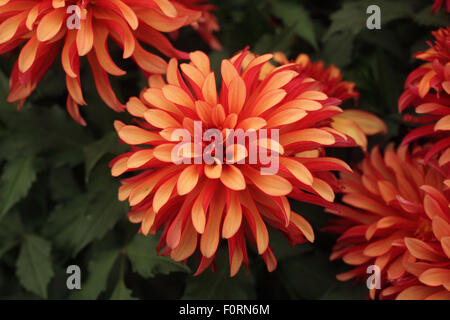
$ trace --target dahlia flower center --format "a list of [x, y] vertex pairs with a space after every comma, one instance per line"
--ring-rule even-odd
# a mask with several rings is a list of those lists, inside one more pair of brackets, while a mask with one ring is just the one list
[[421, 218], [418, 224], [418, 226], [414, 234], [416, 238], [423, 240], [431, 240], [433, 237], [433, 232], [431, 223], [428, 220]]
[[[179, 144], [178, 155], [174, 162], [178, 162], [183, 157], [186, 161], [185, 153], [194, 155], [193, 162], [197, 164], [203, 163], [210, 164], [257, 164], [261, 166], [271, 165], [278, 161], [278, 156], [283, 153], [282, 147], [279, 143], [279, 136], [278, 129], [261, 129], [257, 130], [251, 129], [243, 130], [242, 128], [232, 129], [226, 124], [219, 127], [209, 126], [205, 129], [202, 125], [202, 121], [194, 121], [194, 136], [192, 137], [187, 129], [184, 130]], [[179, 132], [175, 133], [178, 137]]]

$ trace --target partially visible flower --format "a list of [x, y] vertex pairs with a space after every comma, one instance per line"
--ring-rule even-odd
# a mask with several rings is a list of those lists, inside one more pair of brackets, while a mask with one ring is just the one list
[[403, 143], [407, 144], [420, 138], [431, 138], [435, 144], [428, 152], [425, 157], [425, 161], [427, 161], [436, 155], [441, 154], [440, 163], [443, 164], [450, 162], [450, 151], [448, 151], [450, 146], [450, 27], [445, 27], [431, 33], [435, 38], [434, 45], [431, 41], [427, 44], [431, 47], [423, 52], [419, 52], [415, 55], [417, 58], [426, 62], [412, 72], [407, 78], [405, 84], [405, 90], [399, 99], [398, 105], [400, 113], [404, 111], [408, 108], [413, 107], [416, 114], [408, 114], [403, 117], [404, 121], [419, 124], [420, 126], [410, 131], [404, 138]]
[[440, 168], [434, 163], [424, 164], [421, 156], [423, 152], [422, 148], [415, 148], [410, 154], [407, 146], [400, 146], [396, 151], [391, 144], [385, 151], [383, 158], [375, 147], [361, 164], [358, 172], [342, 173], [340, 182], [344, 193], [342, 200], [345, 204], [326, 210], [340, 217], [332, 222], [327, 229], [340, 235], [331, 255], [330, 260], [342, 259], [346, 263], [353, 266], [353, 270], [337, 275], [338, 279], [344, 281], [355, 279], [366, 282], [368, 266], [375, 265], [381, 269], [381, 290], [370, 289], [371, 298], [390, 299], [450, 299], [450, 181], [446, 180], [449, 168]]
[[[301, 73], [318, 81], [317, 84], [317, 90], [323, 91], [331, 98], [335, 98], [337, 104], [349, 99], [354, 99], [356, 102], [359, 98], [359, 93], [355, 88], [355, 83], [346, 81], [342, 81], [342, 75], [339, 69], [333, 65], [325, 68], [324, 63], [320, 61], [312, 63], [308, 55], [304, 54], [298, 55], [295, 61], [289, 61], [283, 53], [278, 52], [274, 54], [274, 60], [280, 64], [285, 65], [293, 63], [297, 65], [296, 70]], [[334, 116], [331, 126], [354, 139], [357, 145], [361, 146], [365, 151], [367, 147], [367, 135], [384, 134], [388, 131], [384, 122], [379, 118], [373, 114], [362, 110], [354, 109], [346, 109], [344, 112]], [[266, 72], [276, 67], [268, 63], [266, 67]]]
[[299, 66], [297, 68], [309, 76], [319, 81], [322, 85], [322, 89], [329, 97], [333, 97], [343, 101], [350, 99], [359, 100], [359, 93], [355, 88], [355, 83], [342, 80], [342, 75], [339, 69], [331, 64], [327, 69], [322, 61], [312, 62], [307, 54], [299, 54], [295, 61], [289, 61], [283, 53], [277, 52], [274, 56], [274, 60], [281, 64], [286, 64], [294, 62]]
[[197, 31], [204, 40], [213, 50], [222, 50], [222, 46], [218, 39], [212, 34], [220, 30], [219, 24], [217, 19], [212, 12], [217, 8], [215, 6], [207, 3], [206, 4], [207, 0], [178, 0], [182, 3], [188, 8], [194, 10], [203, 12], [199, 20], [191, 25], [193, 29]]
[[445, 3], [444, 8], [444, 10], [448, 13], [450, 13], [450, 0], [434, 0], [434, 3], [432, 7], [432, 12], [435, 13], [440, 10], [443, 4]]
[[189, 9], [177, 1], [167, 0], [150, 0], [146, 1], [136, 0], [43, 0], [33, 1], [7, 0], [0, 2], [0, 54], [22, 47], [20, 53], [11, 75], [9, 101], [22, 105], [27, 97], [31, 94], [61, 51], [61, 62], [66, 75], [66, 86], [68, 90], [67, 109], [71, 116], [81, 124], [85, 124], [79, 112], [79, 105], [86, 105], [82, 92], [80, 77], [80, 57], [86, 56], [90, 65], [99, 95], [108, 106], [116, 111], [121, 111], [125, 108], [118, 100], [110, 85], [108, 75], [121, 76], [126, 73], [113, 62], [108, 51], [108, 40], [112, 38], [123, 51], [123, 59], [132, 57], [144, 72], [151, 74], [164, 74], [168, 64], [160, 57], [145, 50], [140, 43], [146, 43], [169, 57], [187, 58], [188, 54], [175, 49], [163, 34], [175, 31], [184, 26], [191, 25], [200, 19], [201, 12]]
[[399, 101], [399, 107], [401, 111], [405, 108], [409, 106], [410, 100], [415, 96], [425, 99], [427, 95], [433, 93], [438, 96], [444, 94], [449, 94], [450, 90], [450, 64], [450, 27], [445, 27], [432, 32], [435, 39], [434, 42], [428, 41], [429, 48], [425, 51], [416, 53], [415, 57], [426, 62], [412, 72], [407, 78], [405, 84], [405, 91]]
[[[221, 92], [216, 89], [216, 75], [210, 69], [210, 59], [201, 51], [190, 53], [190, 62], [180, 64], [180, 73], [176, 59], [170, 60], [166, 77], [154, 76], [149, 78], [149, 88], [142, 92], [140, 98], [131, 98], [127, 104], [127, 111], [135, 117], [135, 126], [117, 122], [115, 126], [121, 141], [132, 146], [131, 151], [118, 157], [111, 162], [113, 176], [139, 171], [133, 177], [124, 179], [119, 190], [119, 199], [130, 201], [129, 221], [141, 224], [140, 232], [147, 235], [164, 229], [157, 250], [177, 261], [185, 261], [197, 251], [202, 258], [197, 275], [213, 263], [221, 238], [227, 240], [230, 260], [230, 275], [235, 275], [243, 264], [248, 265], [247, 241], [255, 245], [258, 253], [262, 255], [269, 271], [275, 270], [277, 262], [269, 242], [268, 225], [284, 233], [292, 245], [314, 240], [314, 233], [309, 223], [300, 215], [292, 211], [287, 197], [324, 206], [332, 206], [337, 180], [331, 170], [352, 171], [343, 161], [325, 156], [324, 147], [353, 146], [352, 140], [329, 126], [330, 117], [343, 111], [325, 93], [316, 90], [316, 81], [297, 73], [293, 64], [272, 70], [263, 81], [258, 78], [263, 67], [272, 57], [271, 53], [251, 58], [245, 67], [241, 65], [249, 51], [245, 50], [232, 58], [221, 62]], [[180, 140], [172, 135], [187, 132], [200, 140], [183, 140], [183, 162], [175, 162], [172, 154], [179, 155]], [[255, 133], [255, 139], [246, 139], [244, 143], [225, 142], [232, 134], [229, 129], [239, 136]], [[211, 142], [205, 143], [204, 129], [218, 133]], [[276, 163], [280, 164], [277, 171], [265, 174], [261, 171]], [[272, 157], [268, 163], [260, 156], [269, 150]], [[270, 137], [259, 135], [262, 128], [270, 131]], [[259, 150], [259, 156], [252, 160], [253, 150]], [[204, 155], [214, 157], [208, 163]], [[279, 139], [274, 136], [275, 132], [279, 132]], [[202, 127], [197, 131], [199, 121]]]

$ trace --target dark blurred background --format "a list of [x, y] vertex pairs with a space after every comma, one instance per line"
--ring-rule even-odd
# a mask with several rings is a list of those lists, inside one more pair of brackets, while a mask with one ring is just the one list
[[[60, 61], [56, 62], [20, 111], [6, 102], [9, 75], [18, 52], [0, 57], [0, 299], [129, 299], [133, 298], [144, 299], [364, 299], [368, 294], [364, 285], [338, 282], [334, 275], [347, 269], [343, 264], [328, 261], [335, 237], [320, 231], [330, 217], [321, 208], [292, 202], [292, 207], [312, 224], [316, 234], [316, 242], [291, 248], [280, 234], [271, 231], [270, 237], [278, 263], [277, 271], [268, 274], [262, 259], [250, 248], [250, 265], [248, 275], [244, 269], [230, 280], [226, 245], [221, 248], [215, 274], [208, 270], [202, 276], [192, 277], [199, 262], [193, 259], [185, 266], [155, 255], [156, 238], [137, 236], [138, 226], [129, 223], [126, 217], [127, 205], [117, 201], [118, 180], [110, 177], [108, 163], [114, 156], [124, 152], [127, 148], [119, 144], [112, 125], [114, 119], [130, 122], [127, 114], [115, 114], [98, 98], [86, 60], [82, 62], [82, 84], [88, 106], [80, 109], [89, 126], [83, 128], [73, 121], [65, 111], [66, 89]], [[430, 31], [449, 24], [446, 13], [431, 14], [432, 0], [293, 1], [287, 0], [215, 0], [221, 30], [217, 35], [224, 49], [213, 53], [191, 28], [182, 29], [174, 42], [176, 47], [185, 51], [202, 50], [208, 53], [217, 75], [221, 61], [247, 46], [256, 53], [282, 51], [292, 60], [300, 53], [308, 53], [313, 61], [323, 60], [326, 65], [333, 64], [341, 69], [345, 80], [354, 82], [361, 95], [357, 107], [375, 113], [386, 122], [389, 131], [386, 136], [370, 137], [370, 145], [400, 141], [406, 130], [397, 112], [397, 100], [402, 91], [405, 78], [419, 63], [412, 54], [426, 48], [426, 41], [431, 39]], [[121, 51], [111, 42], [110, 49], [117, 64], [128, 72], [124, 77], [110, 79], [122, 104], [146, 87], [146, 79], [131, 61], [120, 62]], [[73, 264], [81, 267], [82, 290], [68, 290], [66, 286], [66, 267]], [[381, 30], [366, 29], [366, 8], [373, 3], [381, 7]], [[340, 150], [336, 155], [355, 165], [363, 154], [356, 148], [351, 150]], [[353, 101], [347, 101], [343, 107], [355, 107]]]

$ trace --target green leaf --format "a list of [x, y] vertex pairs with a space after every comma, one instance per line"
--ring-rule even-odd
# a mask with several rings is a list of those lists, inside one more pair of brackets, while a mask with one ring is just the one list
[[50, 253], [51, 249], [51, 244], [47, 241], [35, 235], [27, 235], [22, 244], [19, 256], [16, 265], [16, 272], [20, 282], [26, 289], [36, 294], [42, 298], [47, 298], [47, 287], [51, 278], [52, 278], [54, 274], [52, 268]]
[[74, 247], [73, 254], [74, 256], [89, 243], [96, 239], [101, 239], [107, 232], [113, 228], [120, 218], [124, 217], [126, 212], [125, 208], [125, 204], [118, 201], [115, 191], [106, 190], [92, 196], [85, 215], [81, 215], [74, 225], [77, 232], [72, 239], [72, 243]]
[[50, 177], [49, 181], [50, 191], [52, 199], [56, 202], [60, 202], [69, 200], [73, 199], [75, 195], [81, 194], [81, 189], [73, 171], [69, 168], [65, 166], [65, 167], [52, 168], [50, 173]]
[[155, 236], [150, 236], [146, 237], [142, 235], [136, 235], [133, 241], [127, 246], [126, 251], [127, 255], [131, 262], [134, 271], [138, 273], [144, 278], [153, 277], [158, 274], [168, 274], [172, 272], [191, 272], [188, 267], [173, 260], [168, 257], [158, 256], [156, 250], [157, 240]]
[[27, 194], [36, 177], [36, 172], [32, 157], [25, 157], [11, 160], [5, 165], [1, 179], [0, 196], [0, 221], [6, 213], [11, 209], [11, 207]]
[[23, 233], [23, 224], [20, 218], [20, 217], [19, 213], [15, 210], [11, 212], [11, 214], [7, 217], [9, 218], [0, 222], [0, 239], [15, 238], [19, 236]]
[[353, 41], [349, 31], [333, 34], [325, 43], [321, 55], [324, 61], [330, 64], [331, 63], [340, 68], [347, 66], [352, 61]]
[[106, 289], [107, 281], [112, 268], [116, 261], [119, 254], [119, 250], [113, 250], [109, 251], [102, 252], [93, 257], [93, 259], [89, 262], [88, 267], [88, 273], [89, 275], [87, 281], [82, 285], [81, 290], [74, 293], [71, 298], [74, 299], [80, 299], [84, 300], [97, 299], [100, 293]]
[[277, 1], [273, 3], [273, 13], [282, 20], [287, 27], [293, 27], [296, 34], [300, 37], [310, 43], [317, 51], [318, 47], [314, 29], [314, 25], [309, 15], [308, 11], [304, 9], [301, 5], [296, 3], [285, 1]]
[[362, 1], [345, 2], [340, 10], [337, 11], [331, 15], [332, 24], [322, 39], [326, 41], [329, 37], [335, 33], [346, 31], [350, 31], [352, 40], [359, 32], [365, 28], [367, 19], [370, 15], [366, 13], [367, 7], [374, 4], [378, 5], [380, 8], [381, 24], [381, 28], [384, 28], [386, 24], [394, 20], [406, 17], [409, 17], [413, 15], [411, 4], [403, 0], [402, 1], [396, 0], [378, 0], [375, 4], [373, 0], [360, 0]]
[[117, 134], [114, 132], [110, 132], [100, 139], [88, 145], [84, 148], [85, 164], [85, 181], [87, 182], [90, 174], [92, 170], [101, 158], [105, 155], [110, 152], [112, 148], [116, 146], [118, 142]]
[[2, 243], [0, 245], [0, 258], [7, 252], [18, 245], [20, 242], [20, 241], [16, 239], [12, 239], [10, 240], [2, 241]]
[[94, 170], [86, 193], [75, 197], [64, 205], [58, 206], [50, 216], [44, 233], [54, 240], [60, 248], [70, 248], [74, 256], [87, 245], [93, 241], [104, 237], [108, 231], [112, 229], [121, 218], [125, 216], [127, 207], [126, 203], [120, 202], [117, 198], [118, 183], [109, 176], [109, 170], [104, 162], [98, 169]]
[[383, 49], [397, 58], [401, 60], [404, 59], [404, 55], [405, 53], [402, 46], [399, 42], [396, 34], [392, 30], [385, 28], [387, 29], [378, 30], [377, 32], [373, 32], [370, 30], [366, 30], [362, 31], [358, 38], [359, 39], [366, 42], [375, 48], [381, 48]]
[[254, 290], [254, 279], [252, 274], [247, 274], [242, 269], [238, 274], [231, 278], [229, 274], [229, 267], [228, 256], [220, 251], [216, 258], [216, 263], [217, 269], [215, 273], [209, 269], [197, 276], [189, 276], [182, 299], [191, 300], [224, 300], [228, 299], [239, 300], [256, 299], [256, 294]]
[[83, 130], [80, 125], [73, 121], [63, 108], [56, 106], [49, 107], [24, 105], [19, 113], [15, 108], [4, 108], [0, 114], [0, 121], [3, 122], [7, 130], [7, 134], [0, 137], [0, 158], [12, 159], [24, 155], [35, 155], [45, 153], [45, 158], [55, 167], [67, 164], [71, 166], [79, 164], [83, 159], [82, 149], [90, 139], [88, 135], [88, 131]]
[[288, 54], [289, 47], [293, 38], [294, 34], [295, 34], [293, 28], [289, 29], [290, 30], [285, 30], [277, 29], [275, 34], [269, 33], [271, 34], [264, 34], [255, 45], [254, 52], [258, 54], [264, 54], [268, 52], [273, 52], [280, 51]]
[[138, 300], [134, 297], [132, 297], [132, 290], [131, 290], [126, 287], [124, 282], [123, 279], [120, 279], [115, 288], [110, 299], [113, 300]]
[[339, 283], [335, 277], [337, 271], [330, 262], [327, 253], [316, 247], [314, 249], [299, 256], [288, 260], [284, 260], [278, 267], [278, 271], [285, 286], [291, 294], [293, 299], [318, 299], [334, 288]]
[[8, 251], [13, 248], [21, 242], [20, 238], [23, 232], [23, 226], [19, 214], [14, 210], [8, 217], [8, 219], [4, 220], [0, 223], [0, 258]]
[[78, 195], [65, 204], [57, 206], [51, 213], [44, 227], [43, 234], [59, 247], [62, 248], [71, 248], [75, 247], [73, 239], [77, 238], [79, 220], [84, 216], [88, 206], [88, 200], [86, 195]]

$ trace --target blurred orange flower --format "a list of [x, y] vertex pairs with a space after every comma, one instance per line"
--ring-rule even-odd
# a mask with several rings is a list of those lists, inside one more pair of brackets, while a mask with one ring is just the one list
[[68, 90], [67, 109], [71, 116], [81, 124], [85, 124], [79, 112], [79, 105], [86, 105], [82, 92], [80, 78], [80, 57], [87, 56], [93, 74], [98, 93], [106, 104], [115, 111], [121, 111], [125, 108], [118, 100], [110, 85], [108, 75], [121, 76], [127, 73], [115, 64], [109, 55], [107, 42], [111, 37], [123, 50], [123, 59], [132, 57], [143, 71], [150, 74], [164, 74], [168, 64], [161, 58], [145, 50], [139, 43], [142, 42], [152, 46], [168, 57], [187, 58], [187, 53], [176, 50], [162, 33], [174, 32], [184, 26], [196, 23], [201, 18], [202, 12], [189, 9], [177, 1], [167, 0], [77, 0], [45, 0], [35, 1], [5, 0], [0, 2], [0, 54], [11, 51], [21, 46], [20, 54], [11, 74], [9, 101], [22, 105], [27, 97], [31, 94], [54, 61], [62, 47], [61, 60], [66, 76], [66, 86]]
[[433, 32], [432, 33], [435, 39], [434, 44], [430, 42], [427, 44], [431, 47], [423, 52], [419, 52], [415, 55], [419, 59], [427, 62], [410, 73], [405, 83], [405, 90], [399, 99], [398, 105], [400, 112], [412, 107], [417, 115], [408, 114], [403, 117], [405, 122], [411, 122], [419, 124], [421, 126], [410, 131], [402, 141], [406, 144], [424, 137], [433, 139], [434, 145], [428, 151], [425, 157], [426, 162], [436, 155], [441, 154], [439, 162], [442, 166], [450, 161], [450, 125], [450, 27], [446, 27]]
[[[314, 240], [314, 233], [309, 223], [300, 215], [291, 210], [287, 197], [324, 206], [332, 206], [337, 180], [331, 170], [352, 171], [343, 161], [325, 156], [323, 147], [353, 146], [352, 140], [329, 126], [330, 117], [342, 112], [325, 93], [316, 90], [317, 82], [295, 71], [295, 64], [272, 69], [262, 81], [259, 76], [265, 63], [272, 58], [271, 54], [250, 57], [246, 66], [241, 65], [249, 52], [245, 50], [232, 58], [222, 61], [220, 95], [216, 87], [216, 76], [210, 69], [210, 59], [199, 51], [190, 54], [190, 62], [181, 64], [179, 72], [177, 59], [170, 60], [166, 78], [157, 75], [149, 77], [149, 88], [142, 92], [140, 98], [131, 98], [127, 104], [127, 111], [134, 116], [136, 125], [127, 125], [117, 121], [115, 126], [121, 141], [132, 146], [132, 151], [118, 157], [111, 162], [113, 176], [136, 171], [141, 172], [123, 180], [119, 193], [119, 200], [130, 200], [129, 221], [142, 224], [140, 230], [144, 235], [163, 229], [158, 250], [178, 261], [185, 261], [199, 249], [201, 260], [197, 275], [213, 263], [221, 237], [227, 240], [230, 260], [230, 275], [235, 275], [243, 264], [248, 265], [246, 239], [255, 245], [259, 254], [263, 256], [269, 271], [275, 270], [277, 262], [270, 245], [267, 225], [284, 233], [292, 245]], [[187, 143], [187, 153], [183, 157], [188, 163], [175, 163], [172, 152], [179, 146], [179, 140], [172, 135], [182, 129], [195, 137], [197, 120], [206, 129], [220, 131], [213, 143], [214, 162], [208, 163], [201, 161], [209, 147], [201, 142]], [[231, 129], [238, 131], [255, 132], [262, 129], [279, 132], [279, 138], [258, 136], [243, 143], [225, 144], [218, 142], [227, 140]], [[253, 147], [269, 151], [279, 163], [278, 172], [263, 175], [261, 170], [269, 166], [260, 157], [252, 164], [251, 157]], [[219, 152], [231, 156], [231, 161], [223, 162]]]
[[220, 30], [219, 24], [217, 18], [212, 13], [216, 8], [215, 6], [207, 3], [207, 0], [177, 0], [190, 9], [202, 12], [202, 16], [197, 22], [192, 24], [192, 28], [197, 31], [204, 40], [213, 50], [222, 50], [222, 46], [218, 39], [212, 34]]
[[434, 3], [432, 7], [432, 12], [435, 13], [440, 10], [443, 5], [444, 5], [444, 10], [448, 13], [450, 13], [450, 0], [434, 0]]
[[407, 146], [402, 146], [395, 150], [390, 144], [385, 151], [384, 158], [376, 147], [361, 163], [359, 172], [342, 173], [340, 182], [344, 193], [342, 200], [345, 204], [326, 210], [340, 217], [334, 220], [327, 229], [340, 235], [331, 255], [330, 260], [340, 259], [355, 268], [336, 277], [344, 282], [351, 279], [365, 280], [368, 276], [367, 271], [368, 266], [375, 265], [381, 269], [381, 291], [370, 290], [370, 297], [384, 299], [392, 298], [401, 299], [450, 299], [450, 181], [446, 179], [449, 171], [438, 167], [436, 163], [423, 164], [422, 155], [425, 150], [416, 147], [410, 155]]
[[[343, 101], [350, 99], [359, 100], [359, 93], [355, 88], [355, 83], [352, 82], [342, 81], [342, 75], [339, 69], [333, 65], [325, 68], [324, 63], [320, 61], [312, 63], [308, 55], [304, 54], [298, 55], [295, 61], [289, 61], [283, 53], [279, 52], [274, 54], [274, 60], [282, 65], [293, 63], [297, 65], [297, 71], [307, 76], [317, 80], [317, 90], [323, 91], [331, 98], [335, 98], [337, 106]], [[344, 112], [334, 116], [331, 126], [336, 129], [352, 138], [359, 146], [366, 150], [367, 146], [367, 135], [384, 134], [388, 131], [384, 122], [379, 118], [373, 114], [366, 111], [355, 109], [345, 109]]]
[[295, 61], [289, 61], [283, 53], [277, 52], [274, 56], [275, 61], [281, 64], [286, 64], [294, 62], [298, 65], [299, 70], [306, 73], [309, 76], [319, 81], [322, 85], [322, 89], [329, 97], [333, 97], [343, 101], [353, 98], [358, 101], [359, 97], [359, 93], [355, 88], [355, 83], [352, 82], [342, 81], [342, 75], [339, 69], [333, 65], [330, 65], [327, 69], [322, 61], [320, 61], [313, 63], [307, 54], [299, 54]]

